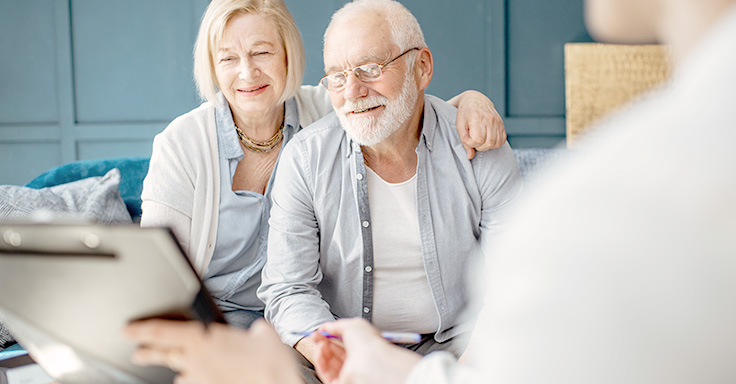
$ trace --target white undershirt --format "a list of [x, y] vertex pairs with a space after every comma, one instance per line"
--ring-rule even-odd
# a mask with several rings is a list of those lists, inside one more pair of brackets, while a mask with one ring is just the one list
[[374, 271], [373, 323], [382, 331], [409, 331], [423, 333], [435, 333], [439, 325], [439, 318], [430, 289], [422, 258], [416, 198], [416, 174], [409, 180], [399, 183], [389, 183], [380, 178], [374, 171], [367, 167], [367, 181], [372, 227]]

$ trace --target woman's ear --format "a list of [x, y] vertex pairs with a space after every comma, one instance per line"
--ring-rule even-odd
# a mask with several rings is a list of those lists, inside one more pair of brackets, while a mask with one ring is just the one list
[[433, 59], [431, 51], [427, 48], [422, 48], [419, 52], [419, 54], [415, 62], [415, 71], [417, 78], [417, 84], [420, 91], [426, 89], [431, 81], [433, 73]]

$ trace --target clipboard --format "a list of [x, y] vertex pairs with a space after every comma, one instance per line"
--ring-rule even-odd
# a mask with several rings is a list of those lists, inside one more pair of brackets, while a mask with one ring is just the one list
[[164, 367], [142, 367], [131, 364], [130, 357], [137, 346], [122, 337], [122, 329], [130, 321], [147, 318], [196, 319], [206, 324], [225, 320], [169, 228], [141, 228], [135, 225], [108, 226], [95, 224], [0, 224], [0, 315], [16, 339], [49, 375], [62, 382], [79, 383], [101, 382], [135, 384], [171, 382], [176, 373]]

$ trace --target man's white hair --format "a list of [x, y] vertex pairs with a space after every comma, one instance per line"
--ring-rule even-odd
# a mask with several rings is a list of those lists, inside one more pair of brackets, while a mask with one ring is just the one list
[[404, 6], [398, 2], [393, 0], [355, 0], [348, 3], [334, 13], [322, 39], [326, 40], [334, 24], [338, 21], [345, 17], [350, 16], [369, 14], [373, 14], [381, 16], [387, 21], [393, 41], [402, 51], [417, 47], [418, 48], [423, 48], [427, 47], [422, 30], [418, 22], [411, 12]]

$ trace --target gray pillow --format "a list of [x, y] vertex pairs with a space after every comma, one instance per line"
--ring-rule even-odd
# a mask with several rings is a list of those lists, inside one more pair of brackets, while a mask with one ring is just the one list
[[120, 173], [115, 167], [103, 176], [87, 178], [51, 187], [39, 189], [10, 185], [0, 185], [0, 221], [38, 221], [61, 220], [92, 222], [106, 224], [117, 224], [132, 223], [131, 217], [119, 193]]
[[1, 351], [8, 346], [10, 346], [14, 341], [12, 337], [7, 329], [1, 321], [0, 324], [0, 351]]
[[[39, 189], [10, 185], [0, 185], [0, 221], [49, 221], [54, 220], [92, 222], [106, 224], [119, 224], [132, 223], [131, 217], [121, 196], [118, 188], [120, 181], [120, 171], [116, 167], [103, 176], [87, 178], [51, 187]], [[14, 342], [12, 337], [5, 326], [0, 321], [0, 350]]]

